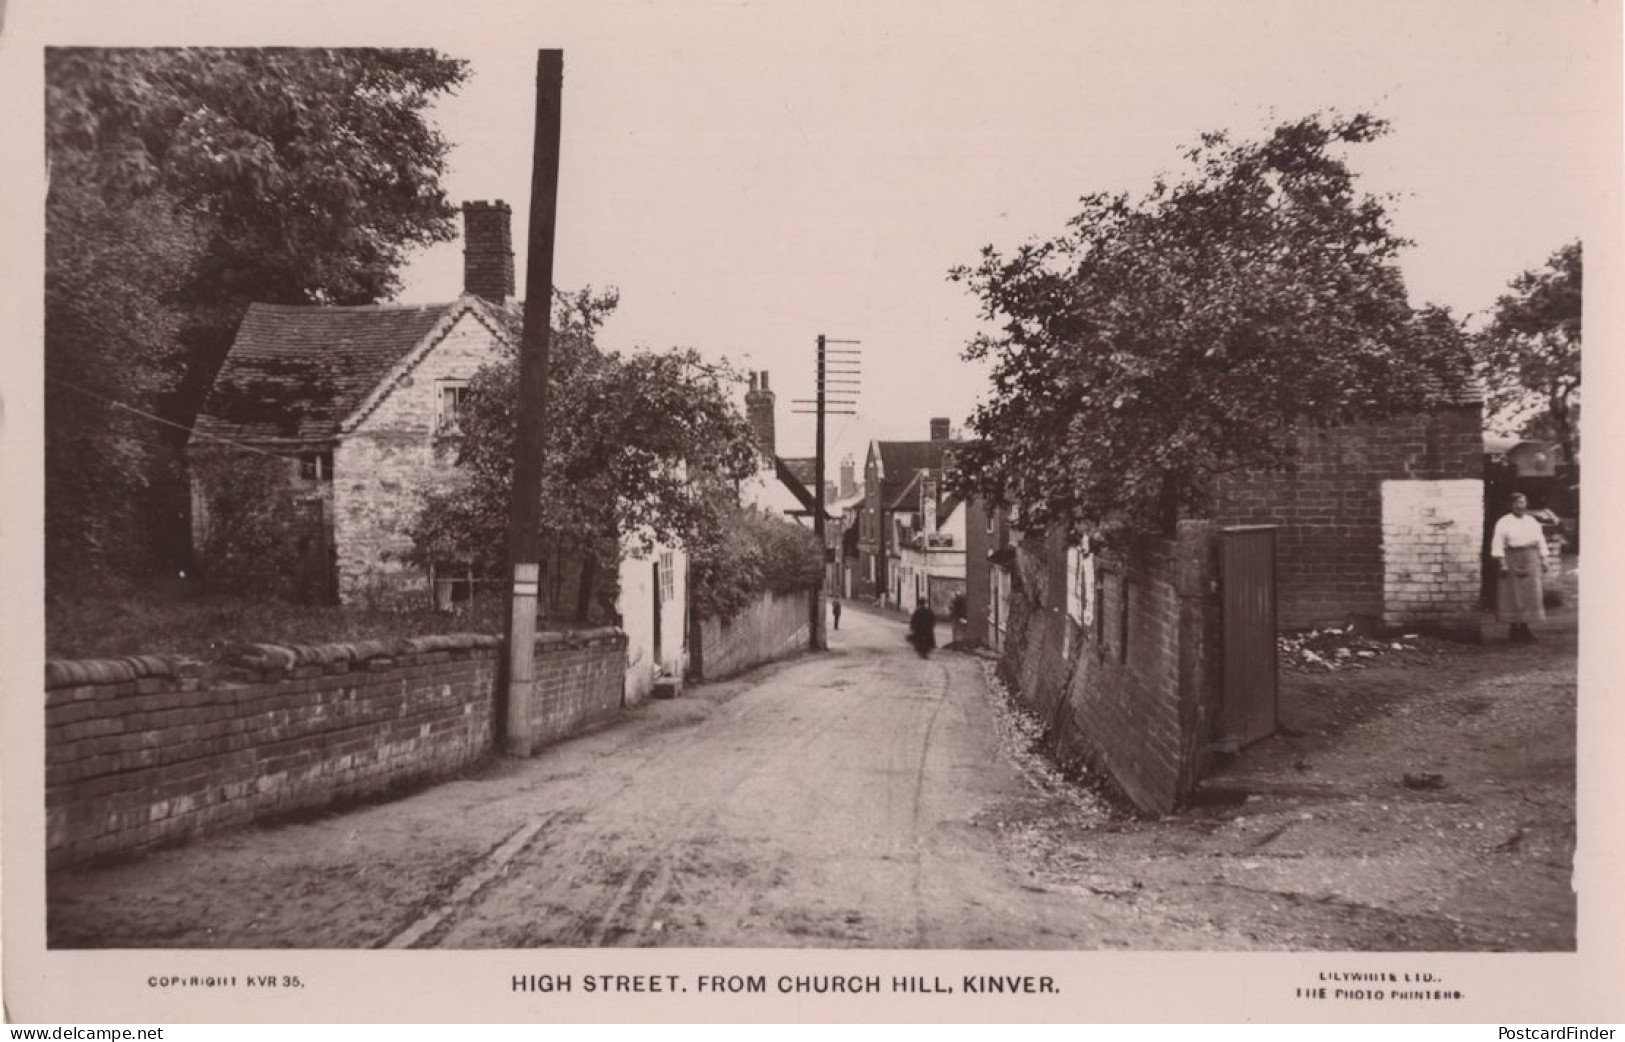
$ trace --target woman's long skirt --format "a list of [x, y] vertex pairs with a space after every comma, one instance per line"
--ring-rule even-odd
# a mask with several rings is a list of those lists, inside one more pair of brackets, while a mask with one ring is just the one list
[[1541, 547], [1508, 548], [1505, 559], [1508, 570], [1498, 577], [1498, 617], [1501, 622], [1510, 624], [1534, 622], [1545, 619], [1543, 599], [1543, 560]]

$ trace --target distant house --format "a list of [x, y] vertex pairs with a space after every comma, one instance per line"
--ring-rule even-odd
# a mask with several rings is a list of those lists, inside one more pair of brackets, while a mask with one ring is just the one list
[[833, 484], [826, 482], [826, 496], [816, 495], [816, 457], [785, 457], [778, 454], [776, 432], [776, 394], [770, 389], [768, 371], [751, 371], [749, 375], [749, 388], [745, 396], [746, 416], [758, 447], [758, 472], [743, 483], [740, 492], [742, 501], [773, 514], [784, 516], [810, 527], [822, 501], [826, 522], [834, 517], [829, 505], [833, 500]]
[[324, 306], [251, 305], [201, 411], [188, 447], [192, 497], [192, 539], [196, 558], [207, 568], [229, 471], [245, 447], [285, 457], [289, 482], [286, 534], [300, 562], [300, 591], [306, 599], [347, 602], [427, 594], [430, 576], [402, 560], [422, 493], [454, 480], [456, 455], [443, 435], [455, 432], [467, 384], [481, 366], [498, 360], [519, 340], [520, 316], [512, 302], [514, 285], [508, 207], [499, 201], [465, 203], [465, 283], [463, 295], [448, 303], [430, 305]]
[[[856, 512], [856, 574], [853, 581], [854, 595], [880, 599], [892, 604], [913, 603], [914, 589], [903, 589], [900, 573], [904, 543], [911, 543], [916, 535], [924, 534], [926, 502], [936, 510], [938, 519], [946, 520], [950, 515], [941, 510], [944, 499], [942, 479], [951, 455], [950, 427], [947, 418], [931, 419], [930, 441], [871, 441], [864, 468], [864, 502]], [[921, 563], [911, 559], [911, 579], [918, 575]], [[925, 489], [931, 490], [928, 497], [921, 496]], [[958, 577], [964, 578], [962, 562]]]
[[962, 598], [966, 591], [967, 567], [966, 542], [967, 504], [957, 496], [941, 494], [938, 478], [927, 472], [917, 473], [913, 486], [918, 489], [919, 505], [913, 516], [919, 523], [913, 524], [904, 520], [905, 515], [893, 515], [898, 528], [897, 552], [894, 558], [894, 603], [907, 607], [923, 599], [938, 617], [950, 618], [956, 598]]

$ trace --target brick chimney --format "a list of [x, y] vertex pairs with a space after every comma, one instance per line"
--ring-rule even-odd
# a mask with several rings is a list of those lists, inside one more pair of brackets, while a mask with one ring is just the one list
[[745, 398], [747, 420], [753, 431], [757, 445], [765, 463], [770, 463], [776, 453], [775, 422], [775, 394], [769, 389], [768, 373], [764, 371], [754, 372], [750, 372], [750, 386]]
[[949, 418], [932, 418], [930, 422], [930, 440], [933, 442], [946, 441], [950, 440], [951, 432]]
[[500, 305], [515, 297], [515, 278], [511, 231], [511, 207], [501, 200], [489, 201], [464, 202], [462, 209], [465, 227], [464, 268], [464, 291]]
[[848, 455], [841, 460], [839, 468], [839, 498], [844, 499], [853, 495], [857, 490], [855, 479], [855, 464], [852, 456]]

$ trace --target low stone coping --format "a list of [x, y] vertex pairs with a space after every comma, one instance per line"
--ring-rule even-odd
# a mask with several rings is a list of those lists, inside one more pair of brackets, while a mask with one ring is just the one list
[[[393, 660], [437, 653], [450, 653], [500, 649], [504, 641], [499, 636], [480, 633], [456, 633], [404, 638], [310, 645], [239, 642], [227, 646], [223, 658], [225, 666], [264, 674], [303, 669], [339, 671], [378, 660]], [[188, 678], [201, 676], [208, 668], [206, 662], [178, 655], [141, 655], [107, 659], [70, 660], [56, 659], [46, 661], [45, 689], [126, 683], [152, 678]], [[538, 633], [536, 640], [538, 648], [560, 645], [571, 648], [627, 640], [625, 634], [614, 626], [586, 630]]]
[[602, 627], [593, 629], [570, 631], [552, 631], [537, 633], [536, 644], [539, 649], [559, 645], [572, 648], [612, 642], [625, 642], [627, 638], [624, 632], [614, 627]]
[[108, 659], [74, 660], [48, 660], [45, 665], [45, 689], [102, 684], [117, 684], [152, 678], [180, 678], [201, 676], [206, 664], [184, 656], [166, 655], [142, 655]]

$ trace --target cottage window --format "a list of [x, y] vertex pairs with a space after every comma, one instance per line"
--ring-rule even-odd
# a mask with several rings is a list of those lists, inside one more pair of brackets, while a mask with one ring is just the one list
[[447, 433], [460, 433], [460, 425], [468, 389], [467, 382], [460, 380], [446, 380], [439, 383], [437, 405], [436, 430]]
[[482, 581], [483, 573], [468, 562], [432, 562], [428, 571], [435, 609], [443, 611], [452, 610], [456, 605], [470, 603], [475, 597], [477, 584]]
[[305, 454], [301, 455], [299, 461], [299, 475], [302, 480], [312, 482], [328, 482], [332, 480], [332, 452]]
[[659, 596], [662, 603], [666, 603], [674, 600], [674, 554], [669, 551], [665, 551], [660, 554], [659, 566], [660, 582]]

